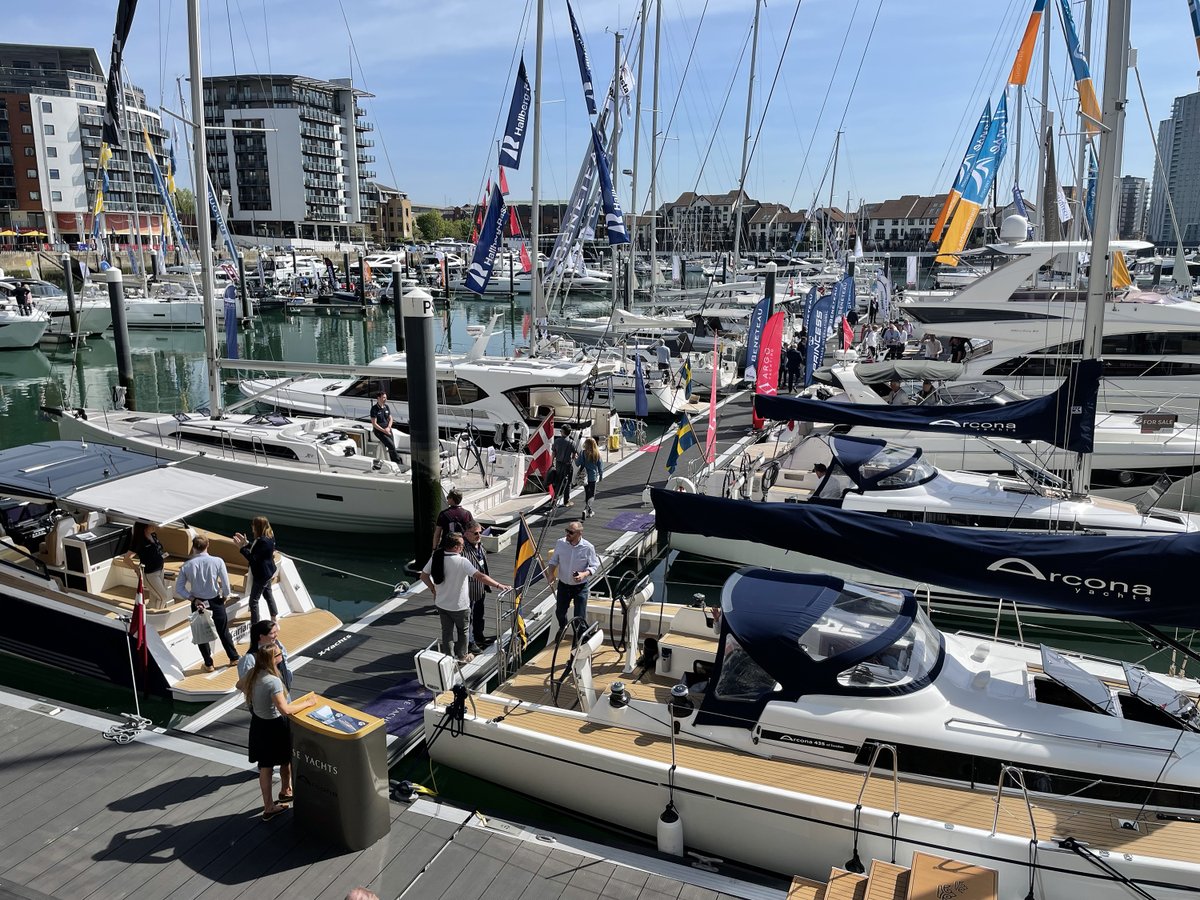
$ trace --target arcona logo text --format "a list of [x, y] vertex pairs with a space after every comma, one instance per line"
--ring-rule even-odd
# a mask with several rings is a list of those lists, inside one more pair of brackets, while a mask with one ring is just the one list
[[1143, 584], [1132, 584], [1073, 574], [1065, 574], [1051, 571], [1048, 575], [1026, 560], [1014, 557], [999, 559], [987, 567], [988, 571], [1024, 576], [1052, 583], [1056, 582], [1075, 589], [1076, 594], [1086, 592], [1091, 595], [1133, 596], [1148, 599], [1152, 592], [1151, 586]]
[[300, 755], [307, 764], [313, 767], [334, 775], [338, 775], [338, 767], [326, 761], [314, 758], [306, 753], [301, 752]]
[[1011, 422], [960, 422], [949, 419], [939, 419], [931, 422], [930, 425], [946, 426], [984, 431], [1016, 431], [1016, 424]]

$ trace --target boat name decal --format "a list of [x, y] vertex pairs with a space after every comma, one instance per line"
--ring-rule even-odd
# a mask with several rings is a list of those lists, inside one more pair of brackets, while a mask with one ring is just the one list
[[947, 427], [966, 428], [983, 431], [1016, 431], [1018, 426], [1013, 422], [960, 422], [950, 419], [940, 419], [931, 421], [930, 425]]
[[1152, 591], [1151, 585], [1141, 584], [1132, 584], [1076, 574], [1068, 574], [1052, 571], [1047, 574], [1043, 573], [1039, 568], [1026, 560], [1016, 557], [1008, 557], [993, 562], [987, 567], [988, 571], [1029, 577], [1042, 581], [1061, 584], [1074, 589], [1076, 594], [1088, 593], [1093, 596], [1128, 596], [1141, 597], [1149, 601]]
[[859, 746], [853, 745], [827, 739], [780, 732], [763, 730], [760, 734], [761, 739], [840, 752], [849, 753], [858, 753]]

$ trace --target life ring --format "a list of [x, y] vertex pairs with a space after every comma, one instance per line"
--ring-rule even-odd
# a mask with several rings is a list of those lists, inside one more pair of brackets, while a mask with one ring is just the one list
[[671, 476], [666, 483], [666, 489], [672, 491], [695, 494], [697, 493], [697, 488], [693, 481], [683, 476]]

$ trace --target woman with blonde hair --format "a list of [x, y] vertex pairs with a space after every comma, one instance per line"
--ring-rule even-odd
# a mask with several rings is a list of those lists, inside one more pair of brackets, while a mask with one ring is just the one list
[[[317, 701], [312, 697], [296, 702], [290, 702], [278, 670], [278, 662], [283, 654], [273, 642], [259, 645], [256, 652], [254, 665], [245, 681], [245, 696], [252, 714], [248, 744], [248, 758], [259, 768], [259, 783], [263, 801], [262, 820], [267, 821], [286, 810], [286, 804], [292, 802], [292, 740], [288, 716], [315, 706]], [[272, 800], [272, 776], [274, 767], [279, 767], [281, 786], [279, 798]]]
[[275, 543], [273, 530], [267, 518], [263, 516], [257, 516], [252, 519], [251, 528], [254, 540], [250, 542], [244, 534], [238, 532], [233, 538], [241, 554], [248, 560], [252, 582], [249, 603], [252, 627], [260, 618], [259, 607], [259, 597], [265, 598], [272, 622], [278, 622], [278, 613], [271, 585], [277, 569], [274, 559]]
[[583, 514], [584, 519], [595, 515], [592, 503], [595, 496], [597, 482], [603, 478], [603, 462], [598, 445], [595, 439], [589, 436], [584, 441], [576, 460], [576, 466], [584, 472], [586, 477], [585, 490], [585, 508]]

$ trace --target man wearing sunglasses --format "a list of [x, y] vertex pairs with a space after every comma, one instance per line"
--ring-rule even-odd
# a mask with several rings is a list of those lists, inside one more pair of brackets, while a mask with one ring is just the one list
[[557, 541], [549, 569], [557, 579], [557, 593], [556, 616], [560, 629], [567, 624], [567, 608], [573, 604], [574, 619], [583, 620], [585, 626], [589, 591], [589, 580], [599, 571], [600, 561], [593, 544], [583, 538], [583, 524], [579, 521], [572, 521], [566, 525], [565, 536]]

